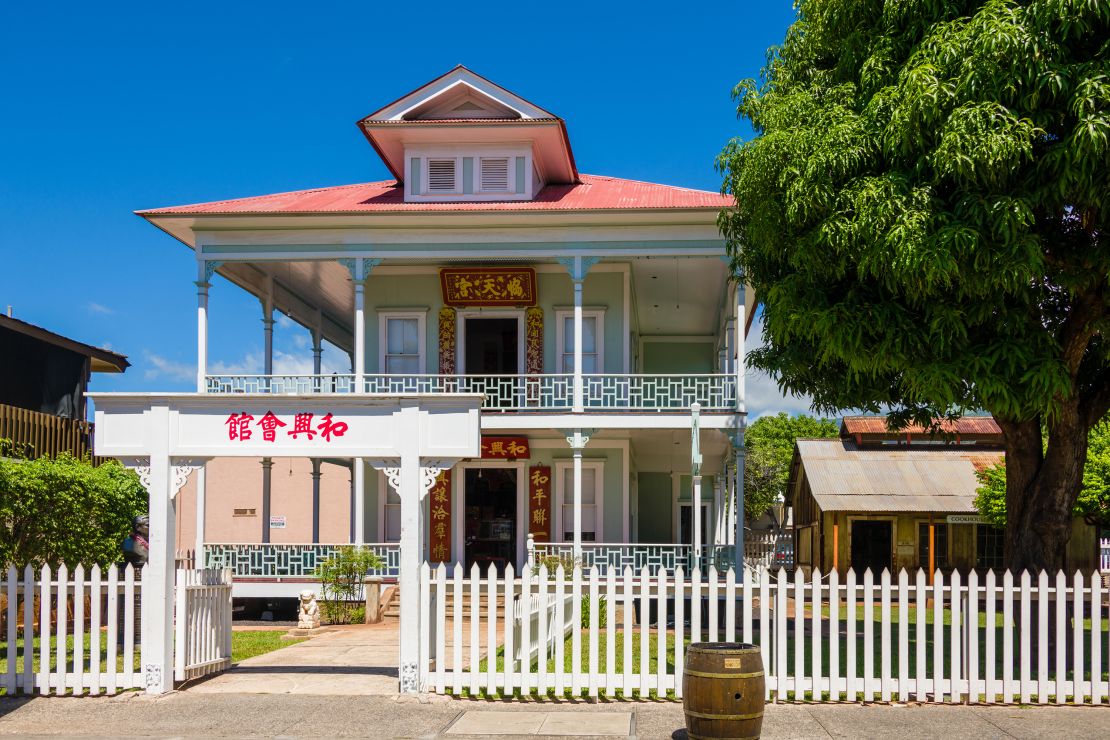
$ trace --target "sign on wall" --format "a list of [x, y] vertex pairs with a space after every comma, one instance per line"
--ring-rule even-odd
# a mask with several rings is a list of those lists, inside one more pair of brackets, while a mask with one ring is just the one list
[[535, 270], [530, 268], [493, 267], [489, 268], [443, 268], [440, 272], [444, 304], [448, 306], [465, 307], [524, 307], [536, 305], [537, 299]]
[[530, 458], [530, 451], [527, 437], [493, 436], [482, 436], [481, 441], [481, 459], [504, 459], [509, 460]]
[[269, 527], [272, 529], [285, 529], [287, 521], [285, 515], [271, 515], [269, 519]]
[[441, 471], [429, 493], [429, 561], [446, 562], [451, 560], [451, 469]]
[[551, 470], [550, 466], [532, 466], [529, 470], [529, 532], [536, 542], [551, 542], [552, 519], [551, 512]]
[[948, 524], [982, 524], [987, 522], [981, 515], [975, 514], [949, 514], [946, 520]]

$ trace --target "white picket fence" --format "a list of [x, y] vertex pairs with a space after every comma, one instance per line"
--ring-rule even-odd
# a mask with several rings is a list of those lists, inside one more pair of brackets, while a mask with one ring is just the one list
[[[458, 567], [449, 579], [444, 564], [433, 570], [425, 563], [421, 577], [421, 678], [423, 689], [437, 693], [502, 695], [679, 697], [686, 641], [741, 641], [758, 645], [764, 661], [767, 700], [892, 701], [999, 703], [1103, 703], [1110, 700], [1107, 606], [1100, 575], [1001, 574], [935, 574], [932, 584], [924, 572], [856, 576], [851, 570], [845, 576], [758, 571], [738, 585], [735, 572], [663, 572], [599, 569], [514, 574], [510, 565], [501, 577], [492, 566], [483, 579], [476, 566], [466, 581]], [[505, 629], [505, 618], [514, 621], [525, 595], [535, 604], [536, 630]], [[584, 598], [590, 601], [588, 628], [578, 627]], [[464, 622], [469, 622], [470, 644], [463, 649]], [[599, 599], [604, 599], [605, 627], [600, 626]], [[567, 600], [570, 610], [545, 608]], [[569, 632], [570, 640], [548, 639]], [[449, 619], [454, 640], [447, 645]], [[454, 596], [449, 614], [446, 597]]]
[[189, 680], [225, 670], [231, 666], [232, 608], [232, 575], [230, 569], [210, 569], [192, 570], [178, 569], [176, 577], [175, 638], [175, 681]]
[[[29, 566], [20, 571], [10, 566], [0, 581], [0, 591], [6, 600], [2, 650], [4, 668], [0, 672], [0, 688], [5, 694], [108, 695], [143, 686], [140, 672], [142, 582], [148, 568], [137, 571], [129, 565], [122, 569], [78, 566], [71, 571], [64, 564], [54, 573], [47, 565], [36, 571]], [[178, 582], [186, 585], [177, 590], [178, 605], [176, 678], [191, 678], [224, 669], [230, 662], [230, 574], [225, 571], [178, 571]]]

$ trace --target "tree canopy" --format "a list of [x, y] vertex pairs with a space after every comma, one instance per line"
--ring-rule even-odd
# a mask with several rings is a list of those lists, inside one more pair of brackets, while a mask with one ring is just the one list
[[802, 438], [820, 438], [837, 437], [839, 429], [836, 422], [829, 419], [820, 419], [804, 415], [790, 416], [783, 411], [773, 416], [762, 416], [746, 428], [744, 439], [745, 448], [744, 491], [745, 513], [750, 518], [758, 517], [778, 500], [785, 500], [787, 483], [796, 439]]
[[28, 564], [38, 567], [45, 562], [55, 567], [63, 562], [70, 566], [114, 563], [122, 559], [122, 541], [131, 532], [134, 517], [147, 511], [147, 494], [136, 474], [115, 461], [108, 461], [96, 466], [63, 453], [56, 460], [47, 457], [30, 460], [0, 458], [0, 565], [12, 564], [21, 567]]
[[729, 143], [719, 158], [725, 189], [737, 202], [718, 219], [731, 254], [764, 307], [764, 347], [750, 354], [752, 364], [769, 372], [785, 391], [809, 395], [822, 414], [856, 407], [875, 413], [888, 406], [895, 427], [911, 421], [926, 425], [976, 408], [992, 412], [1006, 437], [1009, 522], [1005, 549], [1011, 567], [1055, 567], [1070, 530], [1070, 513], [1078, 496], [1088, 431], [1110, 408], [1110, 358], [1104, 336], [1110, 321], [1110, 248], [1103, 223], [1110, 208], [1110, 3], [1057, 0], [887, 0], [798, 0], [798, 16], [780, 47], [771, 50], [761, 80], [744, 80], [734, 90], [739, 115], [751, 122], [757, 137]]
[[[1081, 518], [1089, 524], [1103, 528], [1110, 528], [1110, 419], [1104, 419], [1089, 433], [1088, 454], [1082, 477], [1082, 487], [1073, 510], [1073, 516]], [[977, 472], [981, 484], [975, 501], [976, 507], [988, 522], [1000, 527], [1006, 525], [1006, 472], [1004, 463]]]

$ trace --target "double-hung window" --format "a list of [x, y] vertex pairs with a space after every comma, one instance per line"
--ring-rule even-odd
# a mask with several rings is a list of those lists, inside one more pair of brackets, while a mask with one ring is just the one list
[[425, 370], [424, 352], [425, 338], [425, 311], [392, 311], [380, 313], [380, 371], [387, 374], [401, 374], [408, 375], [423, 374]]
[[[582, 542], [596, 542], [602, 539], [602, 510], [603, 496], [602, 483], [603, 463], [599, 461], [584, 461], [582, 465]], [[557, 532], [564, 542], [574, 542], [574, 484], [573, 463], [559, 461], [556, 465], [557, 489], [559, 493]]]
[[[604, 311], [599, 309], [583, 310], [582, 329], [582, 372], [586, 375], [603, 372], [603, 339]], [[558, 310], [557, 315], [557, 355], [559, 359], [559, 372], [571, 375], [574, 371], [574, 346], [575, 342], [574, 323], [574, 312], [570, 310]]]

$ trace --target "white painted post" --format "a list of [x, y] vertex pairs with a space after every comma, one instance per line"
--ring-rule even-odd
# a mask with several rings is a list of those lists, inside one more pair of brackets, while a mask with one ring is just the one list
[[[420, 510], [422, 503], [421, 467], [417, 447], [420, 438], [418, 406], [404, 405], [395, 416], [398, 443], [404, 446], [400, 460], [400, 478], [401, 520], [399, 582], [402, 615], [408, 615], [400, 621], [400, 656], [399, 665], [401, 693], [419, 693], [418, 666], [421, 659], [418, 639], [419, 611], [419, 571], [423, 553]], [[356, 525], [361, 534], [361, 517]], [[356, 459], [356, 465], [361, 468], [361, 459]]]
[[615, 650], [617, 630], [615, 615], [615, 606], [617, 597], [616, 584], [616, 567], [608, 567], [606, 575], [605, 589], [606, 599], [606, 641], [605, 664], [606, 662], [604, 689], [608, 698], [612, 700], [615, 696], [616, 675], [615, 662]]
[[[582, 463], [584, 447], [588, 444], [592, 430], [575, 429], [572, 435], [565, 438], [572, 449], [573, 465], [573, 557], [576, 564], [583, 565], [582, 532]], [[596, 532], [600, 539], [601, 532]]]
[[661, 567], [657, 574], [657, 622], [656, 626], [657, 658], [656, 685], [657, 699], [664, 700], [667, 696], [667, 668], [668, 660], [667, 637], [667, 570]]
[[[741, 565], [744, 561], [744, 524], [745, 520], [744, 479], [745, 458], [744, 435], [746, 409], [745, 366], [744, 352], [746, 327], [746, 307], [744, 278], [742, 274], [737, 274], [737, 285], [734, 328], [735, 334], [734, 345], [736, 353], [734, 365], [736, 389], [737, 413], [736, 421], [737, 427], [733, 435], [736, 460], [734, 473], [735, 477], [734, 491], [736, 504], [735, 543], [735, 553], [734, 562]], [[745, 575], [742, 569], [738, 575], [743, 583]]]
[[1090, 609], [1091, 627], [1090, 643], [1091, 659], [1090, 664], [1091, 686], [1091, 704], [1100, 705], [1108, 693], [1106, 685], [1102, 680], [1102, 655], [1103, 633], [1102, 623], [1104, 613], [1102, 595], [1102, 574], [1096, 571], [1090, 574], [1091, 605]]
[[1031, 574], [1026, 570], [1021, 573], [1020, 582], [1020, 614], [1019, 635], [1020, 651], [1019, 655], [1020, 665], [1020, 699], [1022, 704], [1029, 704], [1032, 696], [1031, 660], [1031, 630], [1032, 626], [1031, 613]]
[[[634, 574], [630, 566], [626, 565], [623, 571], [623, 647], [622, 699], [627, 700], [632, 698], [633, 672], [633, 654], [632, 650], [633, 636], [632, 616], [634, 610], [635, 588], [635, 581]], [[681, 630], [680, 626], [676, 622], [676, 630]]]
[[943, 702], [944, 690], [944, 622], [943, 617], [944, 595], [944, 575], [938, 568], [934, 573], [933, 588], [933, 686], [934, 702]]
[[719, 607], [720, 603], [719, 596], [719, 573], [714, 565], [710, 564], [707, 569], [708, 573], [708, 642], [717, 642], [719, 638]]
[[794, 675], [793, 679], [794, 701], [799, 702], [804, 701], [805, 650], [806, 646], [804, 633], [805, 591], [805, 582], [801, 569], [795, 569], [794, 574], [794, 605], [795, 609], [794, 622]]
[[[850, 702], [856, 702], [858, 689], [857, 676], [857, 641], [856, 618], [856, 576], [854, 568], [850, 568], [847, 573], [845, 598], [846, 612], [846, 700]], [[921, 633], [918, 644], [920, 649], [918, 664], [919, 670], [923, 671], [924, 661], [923, 647], [925, 634]]]
[[589, 637], [588, 658], [589, 662], [588, 679], [588, 696], [592, 698], [598, 698], [599, 682], [599, 637], [600, 597], [599, 569], [595, 566], [590, 569], [589, 598]]
[[[821, 574], [819, 568], [814, 568], [811, 575], [810, 590], [811, 618], [810, 626], [811, 630], [811, 680], [810, 685], [812, 700], [816, 702], [821, 700], [822, 663], [822, 585]], [[834, 638], [831, 634], [830, 640]]]
[[[197, 322], [197, 393], [207, 393], [208, 312], [210, 269], [214, 269], [220, 263], [198, 260], [198, 278], [196, 282], [198, 299]], [[196, 523], [194, 549], [198, 567], [203, 567], [204, 554], [206, 489], [205, 468], [203, 464], [197, 469], [196, 488]]]
[[892, 693], [891, 678], [891, 641], [892, 637], [891, 628], [891, 582], [889, 569], [884, 568], [880, 580], [881, 622], [880, 626], [881, 638], [880, 688], [881, 692], [881, 701], [890, 702]]
[[1043, 704], [1047, 703], [1049, 694], [1048, 679], [1048, 635], [1049, 583], [1047, 571], [1041, 570], [1038, 576], [1037, 599], [1037, 677], [1038, 703]]
[[898, 582], [898, 649], [897, 653], [898, 661], [898, 700], [904, 702], [909, 700], [909, 664], [910, 656], [909, 649], [908, 594], [909, 584], [907, 571], [903, 568], [899, 571]]
[[148, 693], [159, 694], [173, 690], [173, 654], [175, 547], [175, 504], [171, 496], [171, 462], [168, 453], [170, 427], [168, 407], [155, 405], [146, 413], [149, 425], [146, 436], [151, 451], [149, 477], [149, 555], [142, 584], [142, 645], [143, 685]]
[[34, 650], [33, 641], [34, 577], [34, 572], [31, 565], [26, 565], [24, 572], [24, 640], [23, 657], [24, 661], [23, 678], [23, 693], [29, 695], [33, 693], [33, 660]]
[[445, 691], [447, 658], [446, 645], [446, 566], [442, 561], [436, 569], [435, 578], [436, 611], [435, 618], [436, 622], [435, 637], [435, 692], [442, 695]]
[[[583, 362], [583, 286], [585, 274], [581, 256], [575, 256], [572, 276], [574, 308], [573, 317], [574, 334], [573, 357], [573, 412], [580, 413], [584, 411]], [[581, 473], [576, 471], [576, 479]], [[576, 485], [576, 492], [580, 490]]]
[[[834, 569], [828, 573], [829, 599], [829, 700], [835, 702], [840, 701], [839, 672], [840, 639], [839, 632], [839, 572]], [[908, 665], [908, 653], [904, 653], [903, 662]]]
[[1073, 576], [1073, 636], [1072, 693], [1074, 702], [1082, 705], [1086, 691], [1083, 680], [1084, 674], [1084, 651], [1083, 638], [1084, 594], [1085, 586], [1081, 572], [1077, 570]]
[[[452, 692], [456, 697], [460, 695], [462, 690], [463, 670], [463, 639], [462, 624], [465, 611], [465, 604], [463, 596], [463, 568], [461, 563], [457, 563], [453, 569], [452, 584]], [[511, 656], [507, 653], [506, 659], [507, 663]]]
[[[760, 582], [759, 586], [760, 592], [760, 642], [759, 646], [764, 670], [768, 672], [772, 671], [772, 629], [770, 615], [770, 605], [771, 601], [769, 585], [769, 570], [764, 568], [759, 571]], [[769, 677], [765, 682], [765, 701], [770, 699], [771, 693], [771, 682]]]
[[[351, 273], [354, 286], [354, 325], [353, 358], [354, 390], [357, 394], [364, 392], [365, 357], [365, 283], [369, 269], [381, 261], [358, 258], [351, 261], [347, 266]], [[354, 525], [354, 543], [360, 545], [365, 543], [365, 471], [362, 458], [354, 458], [353, 465], [354, 505], [353, 509]]]
[[985, 657], [984, 661], [985, 683], [985, 702], [989, 704], [995, 703], [998, 691], [995, 663], [996, 657], [996, 589], [996, 577], [993, 569], [988, 569], [985, 580]]
[[[2, 682], [0, 686], [4, 687], [7, 697], [16, 694], [17, 676], [17, 604], [18, 600], [17, 581], [17, 571], [14, 565], [8, 565], [6, 584], [7, 590], [7, 622], [6, 655], [7, 669]], [[30, 626], [25, 624], [25, 628]]]
[[674, 604], [675, 614], [674, 683], [675, 699], [683, 699], [683, 691], [682, 687], [684, 671], [684, 639], [685, 603], [684, 572], [682, 566], [677, 566], [674, 572]]
[[49, 694], [50, 688], [50, 661], [51, 629], [50, 611], [51, 597], [51, 572], [49, 566], [44, 563], [40, 572], [40, 623], [39, 635], [40, 645], [40, 668], [38, 679], [39, 693], [44, 696]]
[[736, 354], [735, 370], [736, 376], [737, 410], [739, 414], [746, 414], [745, 387], [745, 358], [744, 354], [746, 319], [746, 310], [745, 287], [744, 279], [742, 274], [737, 274], [737, 284], [735, 314], [736, 318], [734, 327], [736, 334], [735, 340]]
[[702, 563], [702, 542], [701, 519], [701, 507], [702, 501], [701, 492], [701, 486], [702, 476], [698, 474], [692, 475], [692, 516], [693, 538], [693, 556], [694, 564], [700, 567]]
[[645, 564], [641, 569], [639, 582], [640, 594], [640, 611], [639, 616], [640, 636], [639, 669], [639, 698], [644, 701], [649, 695], [649, 669], [650, 647], [650, 633], [649, 629], [651, 601], [650, 597], [651, 587], [651, 578], [648, 568]]

